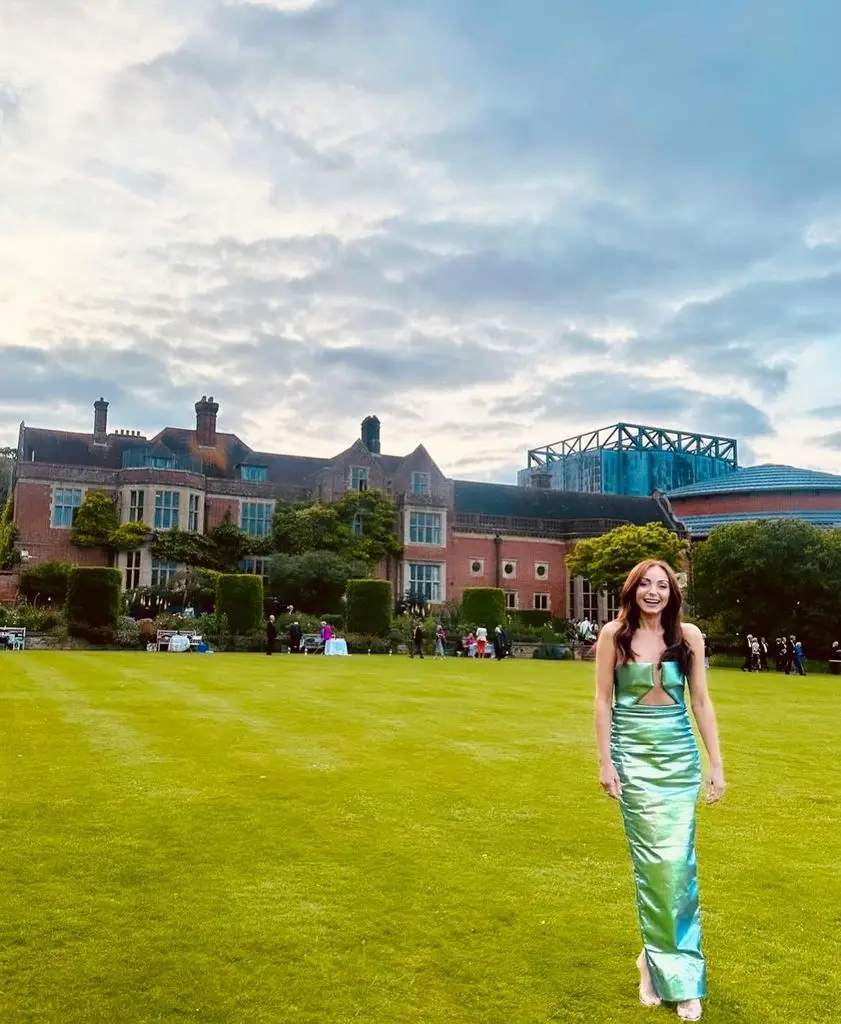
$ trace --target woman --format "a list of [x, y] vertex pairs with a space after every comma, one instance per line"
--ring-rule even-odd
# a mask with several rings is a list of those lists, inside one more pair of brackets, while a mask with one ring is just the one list
[[640, 1002], [649, 1006], [675, 1002], [681, 1020], [701, 1020], [701, 999], [706, 995], [706, 967], [702, 953], [695, 851], [695, 807], [701, 784], [700, 758], [684, 699], [687, 681], [693, 713], [710, 759], [707, 799], [712, 804], [722, 797], [725, 786], [716, 721], [706, 684], [703, 639], [697, 627], [680, 622], [681, 595], [675, 573], [663, 562], [647, 560], [632, 569], [622, 589], [620, 616], [602, 629], [597, 646], [596, 727], [601, 786], [610, 797], [619, 800], [633, 865], [643, 949], [637, 960]]

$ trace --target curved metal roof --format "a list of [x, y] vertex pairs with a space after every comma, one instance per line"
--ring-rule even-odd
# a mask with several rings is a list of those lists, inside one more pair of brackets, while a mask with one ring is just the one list
[[801, 491], [806, 490], [841, 491], [841, 476], [828, 473], [775, 464], [767, 464], [744, 468], [717, 477], [681, 487], [668, 492], [668, 498], [688, 497], [721, 494], [750, 493], [760, 491]]
[[805, 510], [770, 512], [724, 513], [713, 515], [683, 516], [678, 519], [686, 528], [692, 537], [706, 537], [714, 528], [735, 523], [783, 520], [796, 520], [809, 523], [820, 528], [832, 529], [841, 527], [841, 499], [839, 499], [839, 511], [815, 511]]

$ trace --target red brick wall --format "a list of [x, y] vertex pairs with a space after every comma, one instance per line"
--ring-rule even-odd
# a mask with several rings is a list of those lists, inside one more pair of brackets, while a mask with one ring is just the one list
[[[496, 571], [496, 551], [493, 536], [468, 535], [453, 533], [446, 554], [449, 598], [459, 600], [466, 586], [498, 586], [518, 594], [518, 609], [529, 610], [534, 608], [534, 595], [538, 593], [550, 593], [550, 611], [557, 617], [567, 617], [568, 579], [564, 560], [571, 543], [539, 539], [502, 538], [500, 548], [501, 562], [516, 561], [516, 578], [503, 577], [501, 569], [498, 582]], [[471, 575], [470, 566], [474, 559], [484, 560], [484, 576]], [[537, 562], [549, 563], [548, 577], [539, 580], [535, 574], [535, 566]]]
[[704, 497], [670, 498], [674, 513], [679, 517], [685, 516], [736, 513], [791, 511], [804, 510], [816, 510], [841, 511], [841, 493], [775, 492], [757, 493], [750, 494], [719, 495]]
[[220, 525], [224, 518], [226, 511], [230, 510], [232, 520], [236, 526], [240, 526], [240, 501], [236, 498], [226, 498], [213, 497], [207, 499], [205, 525], [206, 531]]
[[4, 572], [0, 574], [0, 604], [7, 603], [12, 603], [16, 600], [18, 591], [18, 575], [13, 573]]
[[51, 488], [50, 484], [20, 481], [15, 490], [15, 522], [19, 531], [18, 547], [29, 552], [31, 564], [52, 560], [59, 560], [73, 564], [93, 566], [108, 566], [108, 557], [104, 552], [76, 548], [71, 542], [69, 529], [55, 529], [50, 526], [51, 503]]

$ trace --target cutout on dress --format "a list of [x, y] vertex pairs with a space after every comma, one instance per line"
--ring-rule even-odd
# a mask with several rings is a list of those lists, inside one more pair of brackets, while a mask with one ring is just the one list
[[[651, 664], [652, 686], [637, 700], [637, 704], [649, 706], [667, 706], [679, 704], [678, 701], [662, 686], [662, 664], [658, 665]], [[661, 695], [667, 699], [664, 700], [656, 699]]]

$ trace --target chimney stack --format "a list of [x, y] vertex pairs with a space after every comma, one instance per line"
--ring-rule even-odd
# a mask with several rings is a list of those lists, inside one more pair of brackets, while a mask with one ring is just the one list
[[196, 434], [198, 447], [215, 448], [217, 443], [217, 431], [216, 427], [219, 405], [214, 400], [213, 396], [202, 396], [201, 400], [195, 404], [196, 418]]
[[380, 420], [375, 416], [368, 416], [362, 421], [361, 428], [361, 439], [368, 452], [375, 456], [381, 454], [380, 441]]
[[94, 444], [107, 445], [107, 416], [109, 404], [102, 397], [93, 404], [95, 412], [93, 438]]

